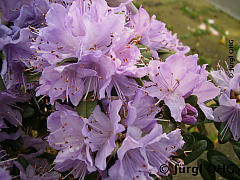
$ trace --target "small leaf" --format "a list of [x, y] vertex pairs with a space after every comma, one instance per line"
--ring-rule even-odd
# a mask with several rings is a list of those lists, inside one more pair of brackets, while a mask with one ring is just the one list
[[[99, 173], [95, 172], [92, 173], [87, 175], [86, 176], [84, 179], [85, 180], [89, 180], [98, 179], [98, 176], [102, 177], [101, 176]], [[99, 179], [101, 179], [100, 177]]]
[[195, 139], [199, 141], [200, 140], [206, 140], [207, 142], [207, 149], [210, 150], [214, 148], [214, 145], [212, 141], [207, 137], [196, 132], [193, 132], [192, 135], [193, 135]]
[[215, 127], [216, 127], [219, 132], [218, 133], [218, 141], [220, 144], [224, 144], [231, 140], [232, 139], [232, 135], [228, 127], [227, 131], [226, 128], [224, 131], [225, 125], [226, 127], [226, 122], [214, 122]]
[[210, 163], [207, 161], [203, 159], [199, 159], [197, 162], [197, 164], [200, 170], [200, 173], [203, 179], [206, 180], [216, 180], [216, 176], [215, 172], [209, 171]]
[[71, 63], [77, 63], [78, 62], [78, 58], [72, 57], [71, 58], [67, 58], [63, 60], [62, 61], [57, 63], [56, 65], [59, 66], [63, 64], [64, 63], [68, 63], [66, 62]]
[[23, 167], [26, 171], [27, 166], [28, 168], [29, 163], [28, 162], [24, 157], [20, 156], [19, 156], [17, 160]]
[[2, 79], [1, 74], [0, 77], [0, 91], [2, 91], [6, 89], [5, 85]]
[[239, 159], [240, 159], [240, 147], [236, 145], [233, 145], [234, 152], [236, 153]]
[[240, 180], [240, 169], [237, 165], [227, 158], [224, 154], [220, 152], [215, 150], [212, 150], [207, 153], [207, 158], [210, 163], [214, 166], [217, 173], [224, 177], [228, 179], [236, 180]]
[[189, 96], [185, 101], [185, 102], [190, 104], [191, 105], [195, 107], [197, 106], [198, 98], [197, 96], [193, 95]]
[[77, 105], [76, 109], [79, 115], [80, 116], [85, 118], [89, 118], [92, 113], [94, 110], [97, 104], [97, 100], [96, 99], [92, 100], [91, 98], [92, 94], [91, 92], [90, 95], [89, 93], [86, 99], [82, 99], [78, 105]]
[[135, 80], [139, 86], [143, 87], [143, 82], [141, 78], [135, 78]]
[[23, 110], [24, 108], [23, 115], [24, 120], [25, 119], [29, 118], [33, 116], [35, 111], [33, 107], [32, 109], [32, 107], [28, 105], [24, 105]]
[[180, 158], [184, 160], [184, 164], [186, 165], [192, 162], [200, 156], [207, 148], [207, 141], [205, 140], [201, 140], [197, 142], [191, 146], [190, 146], [189, 150], [191, 150], [191, 152], [187, 153], [186, 157], [185, 155], [180, 156]]
[[25, 72], [24, 74], [26, 78], [26, 81], [27, 83], [38, 82], [41, 75], [41, 73], [33, 73]]
[[185, 143], [183, 149], [189, 149], [189, 147], [193, 145], [195, 141], [195, 139], [193, 135], [189, 133], [185, 133], [184, 135], [183, 133], [183, 139]]
[[240, 141], [237, 142], [233, 142], [232, 145], [233, 143], [233, 149], [236, 154], [240, 160]]

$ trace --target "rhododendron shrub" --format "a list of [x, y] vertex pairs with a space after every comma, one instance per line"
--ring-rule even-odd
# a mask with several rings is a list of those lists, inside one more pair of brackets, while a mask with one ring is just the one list
[[[67, 178], [90, 179], [132, 180], [159, 179], [163, 177], [172, 177], [173, 167], [183, 166], [197, 159], [204, 151], [208, 151], [208, 162], [198, 158], [198, 165], [205, 168], [207, 163], [216, 163], [213, 158], [221, 156], [224, 161], [234, 164], [223, 155], [213, 149], [213, 142], [204, 133], [205, 123], [214, 123], [219, 132], [219, 143], [231, 142], [237, 155], [240, 156], [239, 150], [240, 126], [240, 67], [238, 63], [235, 67], [234, 77], [230, 78], [223, 68], [207, 72], [207, 64], [199, 65], [197, 54], [189, 55], [190, 47], [183, 45], [174, 33], [168, 30], [165, 23], [157, 20], [155, 16], [150, 17], [146, 10], [141, 7], [137, 9], [130, 0], [74, 0], [70, 1], [24, 0], [15, 1], [1, 0], [0, 5], [1, 14], [0, 35], [1, 65], [0, 92], [0, 140], [2, 156], [0, 166], [0, 179], [63, 179]], [[215, 177], [215, 173], [205, 171], [201, 173], [203, 177]], [[230, 176], [236, 180], [239, 176], [236, 171]], [[229, 176], [223, 173], [224, 178]]]

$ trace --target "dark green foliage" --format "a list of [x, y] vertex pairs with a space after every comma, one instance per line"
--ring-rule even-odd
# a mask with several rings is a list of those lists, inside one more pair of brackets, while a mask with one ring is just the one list
[[79, 115], [80, 116], [85, 118], [89, 118], [92, 113], [94, 110], [97, 104], [97, 100], [96, 99], [92, 99], [92, 95], [91, 93], [89, 94], [88, 95], [86, 99], [82, 99], [78, 105], [77, 105], [76, 109]]

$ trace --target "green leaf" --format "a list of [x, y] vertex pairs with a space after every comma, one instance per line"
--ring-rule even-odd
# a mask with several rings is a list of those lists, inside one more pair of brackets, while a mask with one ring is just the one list
[[167, 133], [168, 133], [176, 129], [177, 127], [177, 125], [175, 121], [170, 120], [169, 122], [161, 122], [160, 120], [159, 124], [161, 124], [164, 132]]
[[139, 86], [143, 87], [143, 82], [141, 78], [135, 78], [135, 80]]
[[224, 123], [220, 122], [221, 123], [217, 122], [214, 122], [214, 124], [218, 131], [219, 131], [218, 136], [218, 141], [220, 144], [224, 144], [231, 140], [232, 140], [232, 135], [229, 129], [228, 127], [227, 131], [225, 130], [224, 132], [223, 130], [226, 125], [225, 121]]
[[92, 100], [91, 95], [92, 97], [92, 93], [89, 93], [86, 99], [82, 99], [78, 105], [77, 105], [76, 109], [79, 115], [80, 116], [85, 118], [89, 118], [92, 113], [94, 110], [97, 104], [97, 100], [96, 99]]
[[193, 145], [195, 141], [195, 139], [193, 135], [189, 133], [185, 133], [184, 135], [183, 133], [183, 139], [185, 142], [184, 147], [183, 145], [183, 149], [189, 149], [189, 147]]
[[207, 142], [207, 149], [209, 150], [214, 149], [214, 145], [212, 141], [207, 137], [196, 132], [193, 132], [192, 134], [197, 141], [202, 140], [206, 140]]
[[240, 180], [240, 168], [233, 162], [227, 158], [224, 154], [220, 152], [215, 150], [212, 150], [207, 153], [207, 158], [210, 163], [215, 167], [217, 173], [224, 177], [228, 179], [235, 180]]
[[33, 107], [32, 109], [32, 107], [28, 105], [24, 105], [23, 110], [24, 108], [23, 115], [23, 119], [25, 119], [29, 118], [33, 116], [35, 111]]
[[206, 116], [205, 115], [199, 106], [198, 104], [196, 107], [196, 108], [198, 112], [198, 116], [197, 119], [198, 123], [201, 122], [199, 123], [204, 122], [206, 121]]
[[237, 142], [233, 142], [232, 145], [233, 143], [233, 149], [236, 154], [240, 160], [240, 141]]
[[26, 171], [27, 166], [28, 168], [29, 163], [28, 162], [24, 157], [20, 156], [19, 156], [17, 160], [23, 167]]
[[62, 61], [57, 63], [56, 65], [59, 66], [63, 64], [64, 63], [68, 63], [66, 62], [73, 63], [77, 63], [78, 62], [78, 58], [72, 57], [71, 58], [67, 58], [63, 60]]
[[[163, 176], [162, 175], [161, 180], [173, 180], [173, 176], [171, 174], [167, 176]], [[159, 180], [159, 177], [154, 176], [156, 177], [153, 179]]]
[[100, 174], [96, 172], [94, 172], [90, 174], [85, 177], [84, 180], [94, 180], [98, 178], [99, 175], [101, 177], [98, 179], [102, 179]]
[[206, 180], [216, 180], [216, 176], [215, 172], [209, 171], [210, 163], [207, 161], [203, 159], [199, 159], [197, 162], [197, 164], [200, 170], [200, 173], [203, 179]]
[[186, 157], [185, 155], [180, 156], [180, 158], [184, 160], [184, 164], [186, 165], [192, 162], [200, 156], [207, 148], [207, 141], [205, 140], [201, 140], [197, 142], [191, 146], [190, 146], [189, 150], [191, 150], [191, 152], [187, 153]]
[[190, 104], [191, 105], [195, 107], [197, 106], [198, 98], [197, 96], [193, 95], [189, 96], [185, 101], [185, 102]]
[[2, 79], [1, 74], [0, 77], [0, 91], [2, 91], [6, 89], [5, 85]]
[[36, 82], [38, 82], [41, 75], [41, 73], [35, 73], [25, 72], [24, 74], [26, 78], [27, 83]]
[[234, 152], [235, 152], [239, 159], [240, 159], [240, 147], [236, 145], [233, 145]]

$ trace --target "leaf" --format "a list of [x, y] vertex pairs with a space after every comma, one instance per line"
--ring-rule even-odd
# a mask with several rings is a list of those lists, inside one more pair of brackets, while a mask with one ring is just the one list
[[233, 146], [233, 149], [236, 154], [240, 160], [240, 141], [236, 142], [232, 142]]
[[205, 122], [206, 120], [206, 116], [205, 115], [199, 106], [198, 104], [196, 107], [196, 108], [198, 112], [197, 122]]
[[210, 163], [207, 161], [203, 159], [199, 159], [197, 162], [197, 164], [200, 170], [200, 173], [203, 179], [206, 180], [216, 180], [216, 175], [214, 170], [214, 172], [210, 171], [209, 172]]
[[141, 78], [135, 78], [135, 80], [139, 86], [143, 87], [143, 82]]
[[76, 108], [77, 112], [79, 115], [80, 116], [85, 118], [89, 118], [92, 113], [94, 110], [97, 104], [97, 100], [95, 99], [93, 100], [91, 99], [92, 93], [89, 93], [86, 99], [82, 99], [79, 104], [78, 104]]
[[[99, 177], [98, 176], [102, 177], [101, 176], [99, 173], [95, 172], [94, 172], [90, 174], [85, 177], [84, 180], [93, 180], [98, 178]], [[103, 179], [101, 178], [99, 178], [99, 179]]]
[[167, 133], [168, 133], [176, 129], [177, 127], [177, 125], [175, 121], [171, 120], [168, 122], [161, 122], [160, 120], [159, 124], [161, 124], [164, 132]]
[[5, 85], [2, 79], [1, 74], [0, 77], [0, 91], [2, 91], [6, 89]]
[[197, 142], [191, 146], [190, 146], [189, 150], [191, 150], [191, 151], [189, 154], [188, 152], [186, 156], [183, 155], [179, 157], [184, 160], [184, 164], [186, 165], [192, 162], [200, 156], [207, 148], [207, 141], [205, 140], [201, 140]]
[[25, 119], [29, 118], [33, 116], [35, 111], [33, 107], [32, 109], [32, 107], [28, 105], [24, 105], [23, 110], [24, 108], [23, 115], [24, 120]]
[[29, 83], [34, 82], [38, 82], [41, 75], [41, 73], [33, 73], [25, 72], [24, 74], [26, 78], [26, 82]]
[[193, 132], [192, 135], [193, 135], [195, 139], [199, 141], [200, 140], [206, 140], [207, 142], [207, 149], [210, 150], [214, 148], [214, 145], [212, 141], [207, 137], [196, 132]]
[[224, 154], [220, 152], [215, 150], [212, 150], [207, 153], [207, 158], [210, 163], [214, 166], [217, 173], [224, 177], [228, 179], [236, 180], [240, 180], [240, 168], [233, 162], [227, 158]]
[[193, 135], [189, 133], [185, 133], [184, 135], [183, 133], [183, 139], [185, 142], [184, 147], [183, 145], [183, 149], [190, 149], [188, 147], [192, 146], [194, 144], [195, 140], [194, 136]]
[[233, 145], [234, 152], [235, 152], [239, 159], [240, 159], [240, 147], [236, 145]]
[[[173, 180], [173, 176], [171, 174], [167, 176], [163, 176], [162, 175], [161, 180]], [[158, 180], [160, 180], [158, 179], [160, 178], [155, 176], [155, 179]]]
[[57, 63], [56, 65], [59, 66], [63, 64], [64, 63], [68, 63], [66, 62], [73, 63], [77, 63], [78, 62], [78, 58], [72, 57], [71, 58], [67, 58], [63, 60], [62, 61]]
[[19, 156], [17, 160], [23, 167], [26, 171], [27, 166], [28, 168], [29, 163], [28, 162], [24, 157], [20, 156]]
[[231, 140], [232, 139], [232, 135], [229, 129], [229, 127], [225, 133], [225, 131], [223, 132], [224, 127], [226, 126], [226, 122], [222, 123], [223, 122], [214, 122], [215, 127], [216, 127], [219, 132], [218, 133], [218, 141], [220, 144], [224, 144]]
[[197, 96], [193, 95], [189, 96], [185, 101], [185, 102], [190, 104], [191, 105], [195, 107], [197, 106], [198, 98]]

